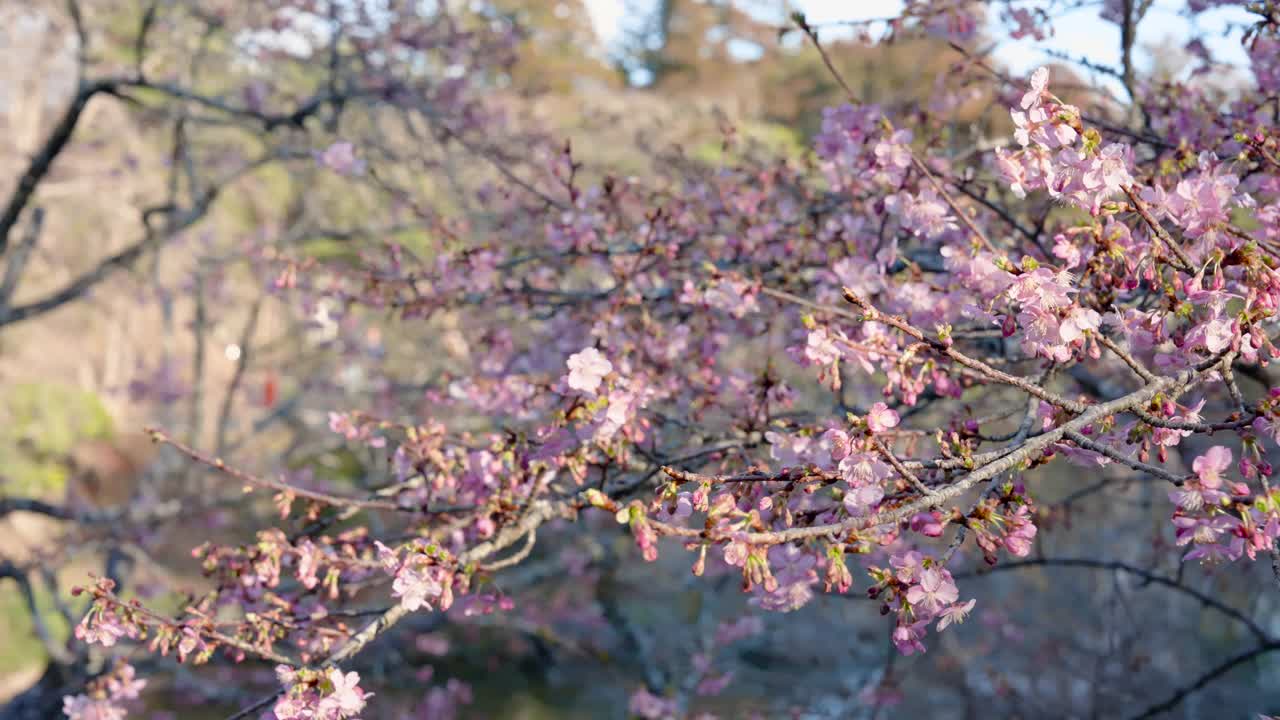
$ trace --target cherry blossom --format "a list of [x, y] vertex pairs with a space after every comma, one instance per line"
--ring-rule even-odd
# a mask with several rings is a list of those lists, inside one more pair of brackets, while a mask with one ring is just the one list
[[567, 363], [570, 372], [567, 377], [567, 383], [570, 388], [590, 394], [595, 394], [606, 376], [614, 370], [613, 366], [607, 358], [596, 348], [590, 347], [570, 356]]
[[356, 156], [356, 149], [354, 144], [348, 141], [336, 141], [317, 156], [319, 164], [337, 173], [344, 175], [358, 175], [364, 172], [365, 163]]
[[900, 420], [898, 413], [882, 402], [877, 402], [871, 408], [866, 417], [868, 429], [873, 433], [882, 433], [895, 427], [899, 424]]
[[937, 569], [930, 568], [923, 571], [919, 580], [919, 584], [912, 585], [906, 596], [907, 601], [919, 607], [930, 615], [937, 615], [944, 606], [955, 602], [959, 596], [957, 587]]

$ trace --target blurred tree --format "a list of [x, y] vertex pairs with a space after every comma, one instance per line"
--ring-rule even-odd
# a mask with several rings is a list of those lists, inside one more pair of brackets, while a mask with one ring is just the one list
[[[800, 138], [810, 137], [820, 129], [823, 108], [849, 101], [820, 59], [795, 40], [794, 28], [785, 32], [789, 3], [740, 0], [630, 0], [630, 21], [615, 55], [615, 64], [634, 85], [667, 97], [713, 101], [740, 118], [784, 126]], [[954, 81], [952, 69], [965, 59], [944, 39], [919, 32], [910, 26], [894, 28], [887, 43], [879, 41], [890, 29], [875, 24], [831, 34], [826, 44], [828, 55], [862, 102], [877, 103], [898, 113], [946, 107], [957, 145], [1008, 131], [1007, 113], [994, 112], [990, 85]]]
[[754, 67], [776, 53], [776, 27], [761, 20], [730, 0], [660, 0], [645, 2], [630, 0], [628, 14], [633, 19], [625, 30], [615, 57], [615, 64], [632, 83], [663, 92], [700, 92], [712, 87], [718, 88], [717, 94], [723, 94], [727, 83], [735, 87], [750, 73], [743, 70]]
[[511, 70], [516, 88], [527, 91], [569, 92], [585, 82], [615, 86], [621, 83], [605, 62], [605, 50], [582, 0], [550, 0], [546, 2], [529, 3], [524, 0], [494, 0], [495, 10], [515, 21], [524, 30], [524, 39], [519, 48], [522, 61]]

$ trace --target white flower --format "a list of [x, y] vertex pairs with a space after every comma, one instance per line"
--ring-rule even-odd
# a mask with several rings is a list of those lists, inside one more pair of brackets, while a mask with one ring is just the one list
[[1046, 90], [1049, 77], [1049, 70], [1045, 67], [1041, 67], [1032, 74], [1031, 81], [1031, 88], [1021, 99], [1020, 106], [1025, 110], [1038, 106], [1042, 97]]
[[612, 365], [599, 350], [589, 347], [573, 355], [568, 359], [567, 364], [569, 371], [567, 382], [570, 388], [583, 392], [595, 394], [604, 379], [613, 369]]

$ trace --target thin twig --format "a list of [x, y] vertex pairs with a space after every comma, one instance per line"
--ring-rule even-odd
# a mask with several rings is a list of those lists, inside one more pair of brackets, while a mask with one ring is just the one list
[[1140, 578], [1146, 582], [1164, 586], [1193, 598], [1204, 606], [1240, 623], [1262, 644], [1273, 642], [1270, 635], [1259, 625], [1236, 608], [1229, 606], [1210, 595], [1181, 584], [1177, 579], [1164, 576], [1123, 562], [1085, 558], [1063, 558], [1047, 557], [1004, 562], [980, 571], [954, 574], [957, 579], [968, 577], [982, 577], [993, 573], [1039, 566], [1092, 568], [1126, 573]]
[[256, 476], [227, 465], [221, 458], [208, 456], [174, 439], [158, 429], [148, 427], [147, 431], [155, 442], [169, 445], [196, 462], [214, 469], [247, 485], [254, 485], [283, 493], [337, 507], [349, 507], [373, 510], [408, 512], [419, 512], [416, 508], [402, 506], [392, 501], [367, 499], [339, 496], [300, 488], [281, 481]]
[[1099, 344], [1109, 350], [1123, 361], [1138, 375], [1146, 382], [1150, 382], [1155, 379], [1155, 375], [1139, 362], [1127, 351], [1120, 347], [1112, 340], [1099, 332], [1094, 335]]
[[1272, 641], [1260, 645], [1229, 658], [1197, 678], [1190, 684], [1179, 689], [1168, 699], [1147, 709], [1139, 715], [1134, 716], [1133, 720], [1143, 720], [1157, 716], [1177, 706], [1188, 696], [1198, 691], [1237, 666], [1269, 653], [1280, 649], [1280, 641]]
[[971, 357], [957, 350], [950, 344], [929, 336], [899, 317], [882, 313], [863, 298], [846, 286], [843, 290], [843, 297], [850, 303], [859, 307], [864, 313], [862, 320], [886, 324], [928, 345], [937, 352], [948, 357], [965, 366], [977, 371], [989, 379], [1015, 387], [1042, 400], [1076, 413], [1083, 412], [1088, 406], [1083, 403], [1070, 400], [1049, 392], [1025, 379], [1001, 371], [984, 362]]
[[528, 533], [525, 545], [520, 550], [508, 557], [482, 566], [483, 571], [492, 572], [516, 565], [526, 559], [531, 553], [536, 542], [537, 529], [535, 528]]
[[1158, 244], [1162, 244], [1172, 252], [1179, 263], [1177, 269], [1190, 274], [1194, 272], [1194, 265], [1180, 246], [1160, 224], [1154, 217], [1145, 204], [1131, 186], [1125, 186], [1124, 191], [1130, 200], [1135, 210], [1154, 233]]
[[886, 459], [896, 472], [902, 477], [915, 489], [924, 496], [932, 496], [933, 492], [927, 487], [908, 469], [904, 466], [884, 444], [880, 439], [872, 437], [871, 442], [873, 447], [882, 457]]
[[1151, 465], [1126, 456], [1113, 448], [1104, 444], [1092, 440], [1078, 432], [1071, 432], [1066, 435], [1070, 440], [1080, 447], [1102, 455], [1136, 470], [1147, 473], [1181, 487], [1187, 477], [1173, 474], [1157, 466]]
[[[993, 254], [999, 254], [986, 235], [960, 207], [956, 201], [913, 150], [908, 148], [913, 165], [922, 174], [937, 193], [973, 234]], [[819, 54], [830, 75], [835, 79], [844, 91], [850, 102], [857, 104], [859, 100], [840, 72], [836, 68], [818, 38], [815, 30], [807, 24], [803, 15], [795, 14], [793, 20], [809, 39]]]
[[[977, 468], [930, 495], [892, 509], [883, 510], [867, 518], [852, 518], [842, 522], [772, 531], [742, 533], [736, 536], [738, 540], [755, 545], [773, 545], [842, 535], [846, 533], [896, 524], [921, 512], [938, 507], [944, 502], [960, 496], [980, 483], [991, 479], [1040, 457], [1049, 447], [1063, 439], [1068, 432], [1078, 431], [1105, 418], [1150, 401], [1152, 397], [1163, 392], [1179, 394], [1198, 376], [1198, 371], [1185, 371], [1174, 377], [1159, 378], [1156, 382], [1118, 399], [1092, 406], [1086, 411], [1070, 421], [1025, 441], [1016, 449], [991, 462]], [[658, 533], [691, 539], [710, 540], [729, 539], [713, 535], [710, 531], [675, 526], [650, 519], [649, 523]]]

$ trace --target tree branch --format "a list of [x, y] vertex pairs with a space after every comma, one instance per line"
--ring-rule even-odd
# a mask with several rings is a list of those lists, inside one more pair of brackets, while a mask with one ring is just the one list
[[64, 149], [74, 133], [81, 116], [90, 99], [98, 93], [112, 88], [112, 81], [99, 81], [80, 85], [70, 104], [41, 149], [37, 152], [19, 179], [18, 183], [0, 215], [0, 255], [7, 249], [10, 233], [41, 181], [49, 171], [54, 161]]
[[1164, 576], [1118, 561], [1110, 561], [1085, 558], [1060, 558], [1048, 557], [1004, 562], [979, 571], [955, 574], [956, 579], [967, 577], [982, 577], [993, 573], [1041, 566], [1087, 568], [1120, 572], [1138, 577], [1147, 582], [1161, 585], [1193, 598], [1202, 605], [1238, 622], [1250, 632], [1258, 642], [1264, 644], [1272, 642], [1270, 635], [1259, 625], [1239, 610], [1226, 604], [1207, 594], [1182, 584], [1177, 579]]
[[4, 269], [3, 278], [0, 282], [0, 316], [4, 315], [17, 288], [35, 247], [42, 229], [44, 218], [44, 212], [42, 208], [34, 207], [28, 225], [27, 232], [10, 255]]
[[1270, 641], [1238, 654], [1226, 660], [1200, 676], [1190, 684], [1178, 689], [1174, 694], [1164, 701], [1148, 708], [1139, 715], [1134, 716], [1133, 720], [1144, 720], [1158, 715], [1172, 709], [1182, 702], [1186, 697], [1202, 689], [1207, 685], [1237, 666], [1276, 650], [1280, 650], [1280, 641]]

